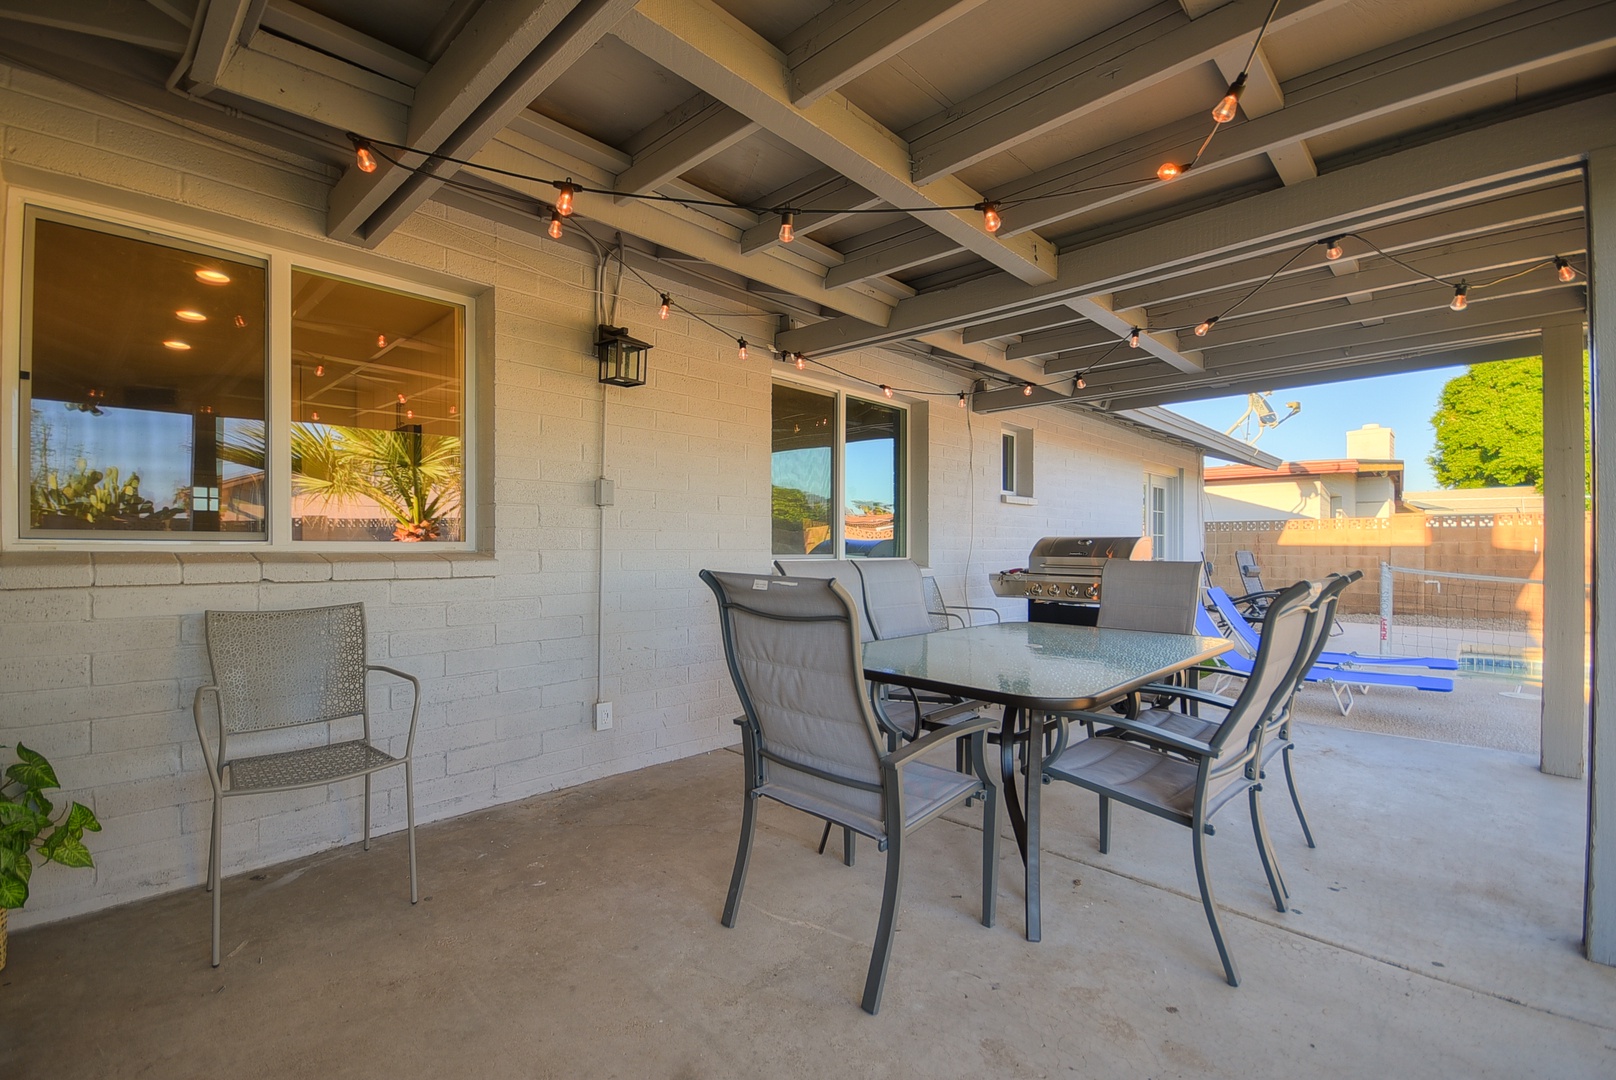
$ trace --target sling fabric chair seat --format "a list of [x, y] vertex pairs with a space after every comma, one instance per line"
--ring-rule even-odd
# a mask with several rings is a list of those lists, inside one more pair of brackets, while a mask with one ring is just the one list
[[[222, 804], [226, 798], [265, 794], [364, 778], [363, 847], [370, 849], [372, 774], [395, 766], [404, 768], [411, 904], [418, 902], [413, 795], [412, 756], [420, 704], [420, 683], [412, 674], [367, 661], [364, 606], [356, 603], [317, 608], [264, 612], [207, 611], [204, 622], [213, 680], [196, 691], [192, 711], [214, 795], [207, 886], [212, 895], [212, 965], [220, 964], [222, 841]], [[407, 681], [413, 690], [410, 720], [403, 756], [395, 756], [373, 741], [366, 676], [376, 671]], [[329, 742], [317, 746], [246, 756], [232, 756], [228, 740], [290, 729], [324, 727]], [[362, 737], [330, 742], [337, 723], [360, 719]], [[214, 701], [216, 722], [212, 743], [206, 730], [205, 699]]]
[[[875, 1014], [880, 1006], [900, 902], [906, 836], [950, 808], [974, 798], [982, 799], [982, 923], [991, 927], [995, 916], [998, 839], [998, 790], [986, 763], [983, 732], [997, 721], [979, 717], [941, 729], [895, 750], [888, 749], [864, 686], [857, 608], [847, 590], [834, 579], [756, 576], [703, 570], [700, 575], [717, 597], [726, 660], [740, 701], [746, 788], [736, 860], [722, 921], [727, 928], [735, 925], [750, 858], [759, 799], [769, 798], [873, 838], [888, 854], [881, 914], [862, 999], [863, 1009]], [[976, 774], [968, 776], [918, 760], [922, 754], [968, 738]]]
[[[1238, 972], [1223, 935], [1206, 867], [1205, 842], [1214, 813], [1244, 792], [1249, 796], [1254, 834], [1276, 904], [1281, 904], [1283, 891], [1259, 801], [1261, 742], [1270, 718], [1287, 703], [1305, 662], [1321, 588], [1303, 581], [1280, 594], [1271, 605], [1253, 674], [1217, 729], [1205, 740], [1181, 738], [1159, 729], [1150, 730], [1123, 716], [1111, 721], [1117, 729], [1151, 735], [1148, 742], [1103, 737], [1084, 739], [1058, 751], [1044, 767], [1044, 776], [1082, 787], [1099, 795], [1099, 848], [1107, 854], [1110, 844], [1110, 804], [1114, 800], [1189, 828], [1202, 904], [1230, 986], [1239, 984]], [[1062, 744], [1070, 727], [1062, 725]]]
[[[1410, 667], [1454, 671], [1458, 669], [1458, 660], [1448, 657], [1415, 657], [1370, 655], [1321, 649], [1315, 663], [1351, 668], [1358, 665], [1397, 667]], [[1258, 636], [1257, 629], [1238, 611], [1237, 602], [1223, 590], [1214, 586], [1207, 589], [1207, 597], [1211, 600], [1220, 617], [1249, 656], [1254, 652]], [[1362, 578], [1362, 571], [1352, 571], [1344, 576], [1350, 584]]]

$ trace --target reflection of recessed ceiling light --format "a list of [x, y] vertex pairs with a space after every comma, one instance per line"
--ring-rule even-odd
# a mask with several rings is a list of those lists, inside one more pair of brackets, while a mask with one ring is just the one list
[[191, 345], [183, 341], [175, 339], [170, 339], [163, 342], [164, 346], [172, 350], [181, 351], [186, 351], [192, 349]]
[[214, 269], [204, 268], [196, 271], [195, 276], [198, 281], [205, 284], [216, 285], [228, 284], [231, 280], [229, 276], [221, 271]]
[[175, 316], [179, 319], [187, 322], [198, 323], [207, 321], [207, 316], [200, 312], [193, 310], [183, 309], [175, 311]]

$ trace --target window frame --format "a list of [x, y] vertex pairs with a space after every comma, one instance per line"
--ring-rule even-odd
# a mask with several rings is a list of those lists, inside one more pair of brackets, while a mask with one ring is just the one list
[[910, 403], [895, 397], [888, 400], [877, 392], [866, 394], [833, 382], [801, 377], [776, 376], [771, 381], [771, 402], [774, 386], [788, 385], [800, 390], [833, 397], [831, 501], [833, 508], [831, 530], [832, 552], [822, 555], [781, 553], [770, 550], [770, 558], [846, 559], [846, 553], [846, 402], [849, 397], [896, 410], [900, 415], [900, 437], [896, 446], [897, 470], [901, 480], [901, 488], [895, 501], [895, 537], [901, 535], [901, 551], [890, 557], [909, 558], [914, 546], [911, 514], [914, 503], [913, 457], [910, 444], [913, 437], [913, 421]]
[[[1152, 541], [1152, 559], [1156, 561], [1173, 560], [1180, 558], [1182, 542], [1181, 532], [1183, 477], [1146, 472], [1143, 496], [1143, 522], [1142, 535]], [[1157, 491], [1162, 492], [1161, 531], [1161, 543], [1156, 543], [1156, 534], [1153, 530], [1154, 498]]]
[[[1000, 453], [1001, 502], [1025, 505], [1035, 505], [1034, 492], [1034, 478], [1035, 446], [1033, 429], [1004, 423], [1001, 428]], [[1003, 486], [1006, 472], [1010, 474], [1012, 486]], [[1011, 456], [1007, 462], [1005, 452], [1008, 447]]]
[[[266, 230], [249, 228], [236, 235], [179, 220], [14, 186], [7, 196], [5, 233], [0, 248], [4, 287], [0, 292], [0, 414], [8, 428], [0, 440], [0, 550], [29, 551], [217, 553], [222, 554], [355, 554], [424, 555], [483, 551], [484, 431], [482, 393], [482, 288], [465, 282], [450, 287], [407, 274], [410, 268], [389, 263], [385, 268], [332, 257], [290, 237], [245, 235]], [[26, 225], [36, 214], [86, 227], [151, 235], [154, 241], [198, 245], [264, 263], [266, 328], [265, 416], [267, 475], [266, 533], [262, 539], [223, 538], [213, 534], [139, 534], [126, 537], [27, 537], [20, 503], [23, 493], [20, 463], [24, 458], [21, 370], [26, 302], [32, 291], [24, 268]], [[294, 269], [457, 306], [462, 310], [462, 540], [406, 544], [395, 541], [309, 541], [293, 539], [291, 452], [292, 397], [291, 282]]]

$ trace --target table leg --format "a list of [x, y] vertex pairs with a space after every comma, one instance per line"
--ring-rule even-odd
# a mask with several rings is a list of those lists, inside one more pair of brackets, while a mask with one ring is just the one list
[[1040, 807], [1044, 745], [1044, 724], [1046, 717], [1040, 713], [1029, 711], [1026, 762], [1025, 794], [1026, 840], [1024, 855], [1026, 875], [1026, 939], [1035, 943], [1041, 939], [1040, 893], [1041, 889], [1040, 842]]
[[1015, 738], [1020, 711], [1017, 707], [1008, 705], [1004, 708], [1000, 741], [1001, 786], [1007, 811], [1020, 852], [1025, 863], [1027, 849], [1026, 822], [1016, 784]]

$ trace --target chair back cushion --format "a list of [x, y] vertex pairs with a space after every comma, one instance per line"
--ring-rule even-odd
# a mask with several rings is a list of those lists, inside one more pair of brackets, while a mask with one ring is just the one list
[[883, 817], [880, 790], [866, 790], [837, 781], [879, 787], [881, 745], [876, 720], [865, 697], [861, 645], [854, 627], [856, 612], [853, 600], [840, 583], [828, 578], [770, 577], [702, 570], [701, 576], [718, 598], [726, 657], [743, 709], [767, 761], [768, 783], [878, 821]]
[[934, 628], [926, 600], [924, 580], [919, 567], [911, 559], [861, 559], [854, 565], [862, 581], [866, 613], [876, 638], [885, 639], [928, 633]]
[[1201, 563], [1195, 562], [1144, 561], [1109, 559], [1102, 565], [1101, 602], [1097, 623], [1099, 627], [1169, 633], [1190, 634], [1195, 632], [1196, 614], [1199, 609]]
[[813, 559], [776, 559], [773, 565], [781, 575], [791, 577], [827, 579], [838, 582], [854, 602], [860, 641], [867, 642], [875, 639], [876, 635], [864, 607], [862, 579], [851, 560]]
[[220, 719], [226, 733], [268, 730], [362, 715], [365, 710], [366, 631], [363, 604], [357, 603], [317, 608], [262, 612], [208, 611], [205, 615], [207, 646], [215, 684], [220, 688]]

